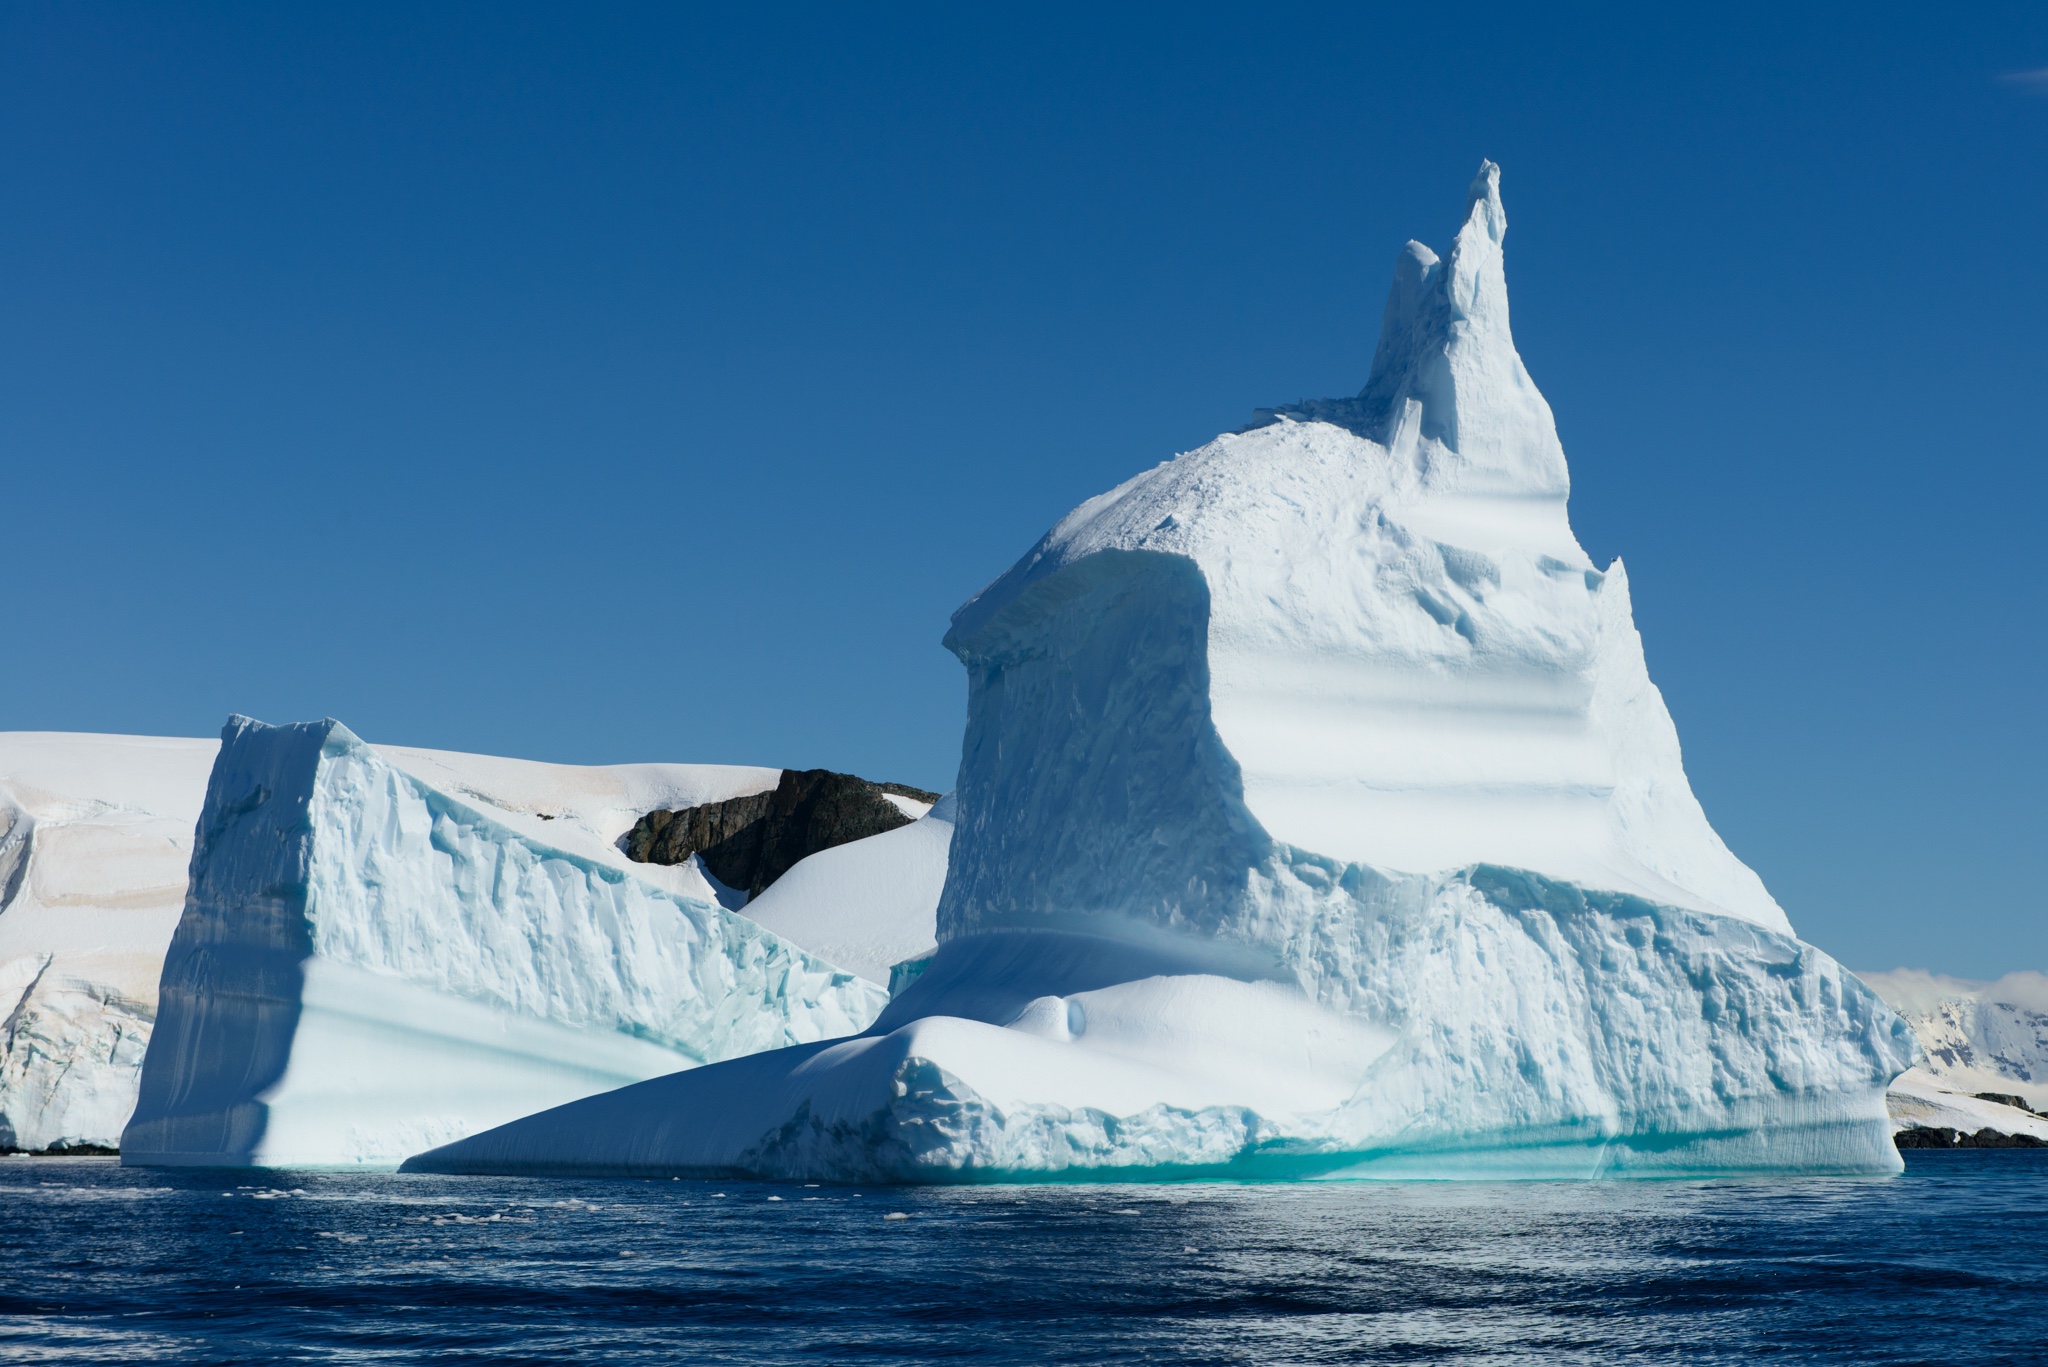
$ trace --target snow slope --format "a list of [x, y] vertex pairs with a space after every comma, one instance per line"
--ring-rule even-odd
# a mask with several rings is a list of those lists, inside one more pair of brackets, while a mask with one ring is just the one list
[[[630, 824], [638, 800], [701, 801], [773, 782], [775, 771], [696, 771], [644, 765], [604, 774], [433, 752], [377, 751], [333, 721], [276, 727], [233, 718], [205, 792], [184, 911], [164, 963], [158, 1020], [142, 1070], [138, 1103], [121, 1141], [125, 1164], [375, 1164], [573, 1097], [738, 1054], [847, 1033], [872, 1021], [886, 995], [711, 903], [646, 881], [604, 837]], [[454, 798], [400, 763], [426, 770], [469, 797]]]
[[211, 740], [55, 733], [0, 732], [0, 1147], [114, 1146], [134, 1104], [136, 1080], [156, 1012], [160, 965], [182, 908], [193, 830], [217, 744]]
[[949, 796], [927, 811], [911, 799], [891, 798], [909, 814], [920, 813], [913, 824], [810, 855], [744, 907], [744, 914], [783, 938], [871, 982], [887, 986], [894, 964], [930, 955], [936, 948], [936, 911], [945, 880], [954, 804]]
[[1913, 1085], [1917, 1094], [1935, 1091], [1968, 1094], [1987, 1092], [2021, 1095], [2034, 1108], [2048, 1111], [2048, 975], [2018, 971], [1993, 982], [1965, 980], [1907, 968], [1885, 973], [1862, 973], [1862, 979], [1907, 1020], [1924, 1052], [1919, 1066], [1901, 1082]]
[[411, 1160], [435, 1171], [734, 1171], [858, 1180], [1158, 1174], [1528, 1176], [1663, 1172], [1898, 1171], [1883, 1094], [1914, 1053], [1907, 1027], [1858, 979], [1794, 936], [1782, 909], [1712, 831], [1685, 778], [1675, 729], [1648, 674], [1620, 563], [1598, 570], [1574, 540], [1566, 514], [1568, 475], [1549, 410], [1516, 353], [1509, 328], [1497, 168], [1485, 165], [1447, 260], [1412, 242], [1399, 259], [1372, 374], [1358, 398], [1303, 404], [1167, 462], [1084, 504], [956, 615], [946, 643], [969, 669], [970, 703], [934, 963], [861, 1038], [753, 1057], [564, 1106]]
[[1894, 1080], [1886, 1099], [1895, 1130], [1914, 1126], [1952, 1129], [1973, 1134], [1987, 1128], [2003, 1134], [2022, 1134], [2048, 1142], [2048, 1118], [2002, 1103], [1988, 1101], [1943, 1085], [1922, 1068], [1914, 1068]]

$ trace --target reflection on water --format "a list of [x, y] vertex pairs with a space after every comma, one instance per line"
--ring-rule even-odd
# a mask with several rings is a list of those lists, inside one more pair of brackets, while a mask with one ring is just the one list
[[2048, 1151], [1913, 1152], [1902, 1179], [1627, 1183], [1215, 1185], [921, 1189], [120, 1169], [109, 1160], [0, 1159], [0, 1359], [11, 1361], [281, 1362], [1165, 1362], [1184, 1363], [1733, 1361], [1758, 1355], [1842, 1363], [2048, 1360]]

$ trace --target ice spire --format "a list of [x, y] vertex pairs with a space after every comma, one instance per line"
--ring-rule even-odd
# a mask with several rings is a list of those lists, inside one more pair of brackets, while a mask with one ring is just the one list
[[1502, 249], [1507, 225], [1496, 163], [1484, 161], [1469, 190], [1466, 218], [1444, 262], [1422, 243], [1410, 241], [1397, 259], [1370, 378], [1358, 398], [1360, 432], [1413, 456], [1431, 486], [1464, 492], [1564, 496], [1570, 481], [1550, 410], [1513, 348]]
[[1551, 413], [1515, 351], [1510, 325], [1502, 246], [1507, 226], [1496, 163], [1484, 160], [1468, 191], [1467, 214], [1445, 261], [1421, 242], [1409, 241], [1398, 256], [1369, 380], [1356, 398], [1311, 400], [1258, 412], [1252, 428], [1280, 419], [1335, 423], [1381, 444], [1413, 463], [1427, 487], [1443, 492], [1563, 499], [1570, 479]]

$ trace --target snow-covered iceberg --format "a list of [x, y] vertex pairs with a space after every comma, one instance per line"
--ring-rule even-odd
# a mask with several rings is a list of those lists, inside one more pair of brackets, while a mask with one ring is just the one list
[[161, 963], [183, 906], [192, 835], [216, 745], [212, 740], [137, 736], [0, 732], [0, 1149], [112, 1148], [133, 1109], [138, 1075], [156, 1014]]
[[1399, 259], [1370, 378], [1360, 396], [1283, 408], [1086, 502], [956, 615], [946, 643], [969, 669], [970, 703], [935, 961], [862, 1036], [751, 1057], [588, 1099], [420, 1156], [412, 1167], [458, 1171], [732, 1172], [869, 1181], [1156, 1175], [1489, 1175], [1898, 1170], [1883, 1093], [1914, 1052], [1906, 1026], [1859, 980], [1793, 934], [1783, 911], [1711, 829], [1684, 776], [1675, 728], [1647, 672], [1621, 565], [1594, 567], [1569, 528], [1567, 469], [1550, 412], [1515, 351], [1509, 326], [1497, 168], [1485, 165], [1447, 258], [1411, 242]]
[[236, 717], [226, 728], [200, 811], [184, 908], [163, 965], [158, 1009], [134, 1113], [121, 1140], [123, 1162], [147, 1164], [377, 1164], [572, 1098], [742, 1054], [844, 1035], [873, 1021], [887, 994], [716, 905], [695, 869], [633, 866], [608, 841], [654, 805], [686, 806], [772, 787], [780, 771], [669, 765], [586, 771], [438, 752], [373, 749], [335, 721], [275, 727]]

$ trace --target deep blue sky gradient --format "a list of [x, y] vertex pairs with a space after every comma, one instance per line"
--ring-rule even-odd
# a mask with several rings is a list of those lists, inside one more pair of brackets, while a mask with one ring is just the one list
[[0, 520], [7, 552], [0, 727], [210, 735], [231, 710], [279, 721], [335, 714], [370, 739], [577, 762], [665, 759], [826, 766], [943, 788], [957, 758], [964, 679], [938, 643], [949, 613], [1078, 501], [1281, 400], [1353, 392], [1363, 380], [1395, 251], [1412, 235], [1443, 248], [1481, 156], [1503, 163], [1517, 343], [1556, 410], [1574, 474], [1573, 523], [1596, 560], [1625, 556], [1649, 653], [1710, 817], [1814, 941], [1857, 967], [1917, 965], [1982, 976], [2048, 966], [2042, 552], [2048, 327], [2048, 77], [2048, 11], [2039, 6], [1646, 9], [1422, 8], [691, 10], [670, 6], [18, 5], [0, 10]]

